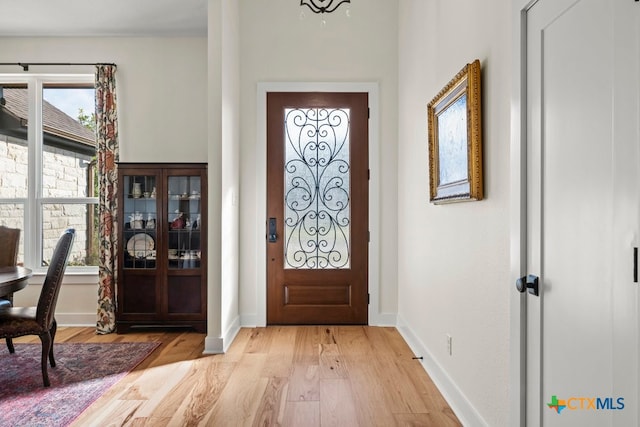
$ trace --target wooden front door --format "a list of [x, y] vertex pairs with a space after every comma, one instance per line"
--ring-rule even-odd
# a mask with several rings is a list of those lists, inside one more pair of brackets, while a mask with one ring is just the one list
[[267, 324], [368, 324], [368, 95], [364, 93], [310, 93], [274, 92], [267, 94], [267, 216], [266, 220], [267, 270]]

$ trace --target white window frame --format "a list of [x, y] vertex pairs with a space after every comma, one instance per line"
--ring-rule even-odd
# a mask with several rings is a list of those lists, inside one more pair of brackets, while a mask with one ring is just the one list
[[[23, 236], [24, 248], [24, 264], [33, 270], [34, 275], [46, 274], [47, 267], [41, 265], [42, 243], [42, 207], [46, 204], [98, 204], [98, 197], [84, 197], [62, 198], [42, 197], [42, 155], [44, 147], [42, 117], [43, 111], [43, 87], [49, 84], [88, 84], [95, 85], [95, 76], [91, 74], [0, 74], [0, 84], [27, 84], [28, 96], [28, 127], [27, 131], [28, 147], [28, 189], [27, 198], [0, 199], [0, 202], [8, 202], [23, 203], [25, 212]], [[98, 275], [98, 266], [68, 266], [65, 274]]]

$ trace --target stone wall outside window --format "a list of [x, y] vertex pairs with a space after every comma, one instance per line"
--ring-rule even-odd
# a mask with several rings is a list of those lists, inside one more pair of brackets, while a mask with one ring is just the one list
[[[43, 186], [51, 197], [87, 197], [88, 167], [91, 157], [54, 147], [45, 146], [43, 151], [42, 172]], [[70, 265], [84, 265], [88, 250], [87, 210], [95, 205], [77, 204], [50, 204], [43, 207], [43, 254], [42, 259], [46, 264], [50, 259], [58, 239], [65, 229], [71, 227], [76, 228], [76, 238], [70, 260]], [[25, 198], [28, 179], [28, 158], [26, 141], [0, 135], [0, 199]], [[24, 229], [24, 207], [21, 203], [0, 203], [0, 223], [8, 227]], [[24, 262], [24, 233], [21, 233], [21, 251], [18, 262]]]

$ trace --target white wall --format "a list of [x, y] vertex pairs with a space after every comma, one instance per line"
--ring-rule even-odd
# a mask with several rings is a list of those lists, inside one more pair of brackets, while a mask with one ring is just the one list
[[[344, 6], [326, 17], [326, 26], [321, 26], [321, 17], [289, 0], [244, 0], [240, 3], [241, 41], [241, 132], [240, 261], [240, 311], [244, 324], [254, 324], [261, 309], [257, 304], [264, 304], [257, 296], [260, 279], [264, 282], [266, 271], [256, 267], [256, 248], [264, 243], [265, 229], [256, 225], [264, 216], [266, 207], [256, 200], [259, 193], [265, 191], [263, 177], [257, 175], [255, 170], [264, 170], [265, 159], [256, 157], [256, 152], [265, 152], [257, 146], [256, 107], [257, 83], [262, 82], [378, 82], [380, 91], [380, 165], [374, 165], [380, 174], [381, 191], [380, 198], [380, 263], [376, 266], [380, 284], [380, 307], [373, 308], [381, 313], [395, 313], [397, 309], [396, 267], [397, 259], [396, 227], [397, 221], [396, 203], [397, 175], [396, 167], [397, 129], [397, 1], [371, 0], [350, 3], [351, 17], [346, 16]], [[306, 18], [299, 18], [303, 10]]]
[[[202, 161], [206, 157], [207, 113], [206, 107], [207, 39], [203, 37], [169, 38], [155, 37], [151, 38], [0, 38], [0, 62], [111, 62], [117, 65], [117, 81], [121, 161], [176, 162]], [[29, 73], [61, 73], [83, 72], [93, 74], [94, 70], [92, 66], [55, 67], [31, 66]], [[14, 66], [2, 66], [0, 73], [21, 73], [21, 68]]]
[[[398, 313], [400, 330], [415, 349], [425, 357], [424, 363], [459, 416], [469, 425], [507, 426], [509, 330], [508, 297], [513, 288], [509, 280], [509, 156], [510, 96], [510, 2], [506, 0], [401, 0], [400, 4], [399, 53], [398, 242]], [[438, 206], [429, 203], [429, 191], [426, 106], [448, 81], [466, 64], [478, 58], [482, 65], [484, 169], [485, 200]], [[446, 334], [453, 336], [452, 356], [447, 353]]]
[[[156, 38], [0, 38], [0, 62], [109, 62], [117, 64], [117, 89], [119, 118], [120, 161], [161, 162], [201, 162], [207, 158], [207, 41], [206, 37]], [[57, 307], [57, 317], [60, 324], [72, 323], [94, 325], [96, 320], [97, 288], [97, 276], [66, 276]], [[16, 305], [34, 304], [39, 294], [42, 277], [35, 277], [27, 289], [16, 294]], [[94, 73], [93, 66], [54, 67], [32, 66], [29, 73]], [[20, 67], [1, 66], [0, 73], [23, 73]]]
[[208, 0], [208, 44], [207, 48], [208, 62], [207, 78], [208, 84], [208, 158], [209, 162], [208, 183], [208, 214], [209, 218], [208, 239], [208, 260], [207, 271], [209, 287], [207, 297], [207, 338], [205, 342], [205, 353], [218, 353], [222, 351], [224, 346], [221, 330], [222, 326], [220, 312], [222, 289], [220, 280], [221, 276], [221, 183], [222, 177], [221, 164], [222, 148], [223, 66], [222, 62], [223, 52], [223, 39], [224, 23], [222, 19], [222, 0]]
[[224, 349], [228, 348], [240, 325], [239, 299], [239, 220], [240, 164], [240, 84], [240, 68], [239, 39], [240, 35], [239, 4], [234, 0], [223, 0], [221, 9], [222, 25], [222, 53], [221, 57], [222, 71], [221, 77], [222, 87], [221, 125], [222, 129], [221, 166], [221, 287], [221, 333]]

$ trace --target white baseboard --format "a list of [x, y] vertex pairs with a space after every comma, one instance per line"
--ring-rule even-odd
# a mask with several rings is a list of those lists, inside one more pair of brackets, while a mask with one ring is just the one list
[[205, 339], [203, 355], [217, 354], [221, 354], [224, 353], [223, 339], [218, 337], [212, 337], [208, 336]]
[[95, 327], [97, 323], [97, 312], [91, 313], [56, 313], [55, 316], [57, 323], [59, 327]]
[[267, 325], [259, 323], [265, 323], [263, 322], [258, 322], [258, 316], [255, 314], [250, 314], [248, 315], [241, 315], [240, 318], [240, 323], [241, 327], [253, 328], [258, 327], [263, 327]]
[[435, 360], [425, 345], [421, 342], [402, 318], [398, 316], [397, 328], [400, 333], [414, 353], [424, 357], [421, 361], [423, 367], [430, 377], [462, 424], [465, 426], [489, 426], [455, 383]]
[[241, 326], [240, 325], [240, 318], [236, 317], [232, 323], [227, 329], [223, 336], [223, 352], [226, 352], [232, 343], [236, 336], [240, 330]]
[[240, 320], [237, 316], [232, 323], [222, 335], [222, 337], [217, 337], [207, 336], [205, 339], [205, 345], [204, 349], [203, 354], [222, 354], [226, 352], [238, 333], [240, 329]]
[[378, 326], [382, 327], [387, 326], [397, 326], [397, 313], [372, 313], [369, 319], [369, 326]]

